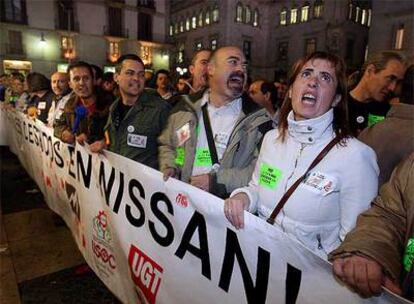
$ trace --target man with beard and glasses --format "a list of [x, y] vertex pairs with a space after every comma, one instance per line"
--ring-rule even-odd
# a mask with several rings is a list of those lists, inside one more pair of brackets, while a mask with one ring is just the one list
[[116, 71], [114, 78], [119, 88], [120, 98], [114, 101], [110, 108], [110, 112], [107, 123], [105, 127], [105, 139], [98, 141], [89, 146], [92, 152], [99, 152], [106, 148], [113, 152], [158, 170], [158, 144], [157, 139], [161, 132], [167, 120], [170, 108], [168, 104], [159, 97], [145, 91], [144, 64], [139, 56], [132, 54], [127, 54], [120, 57], [117, 62]]
[[220, 197], [225, 197], [236, 188], [247, 184], [254, 168], [258, 153], [258, 148], [264, 134], [268, 129], [270, 118], [266, 113], [266, 109], [261, 109], [256, 104], [242, 99], [243, 88], [247, 78], [246, 71], [246, 59], [239, 47], [229, 46], [216, 50], [211, 56], [208, 66], [208, 79], [209, 89], [205, 91], [202, 97], [194, 103], [190, 100], [183, 100], [172, 110], [166, 127], [159, 139], [160, 143], [159, 154], [160, 168], [164, 175], [165, 181], [169, 177], [175, 177]]

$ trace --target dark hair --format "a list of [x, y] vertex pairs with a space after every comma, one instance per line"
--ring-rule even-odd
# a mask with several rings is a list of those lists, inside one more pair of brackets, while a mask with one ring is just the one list
[[45, 90], [50, 90], [50, 81], [47, 77], [42, 74], [36, 72], [32, 72], [27, 75], [26, 80], [27, 80], [28, 90], [30, 93]]
[[401, 103], [410, 104], [414, 104], [414, 98], [413, 94], [414, 86], [414, 63], [407, 68], [404, 77], [402, 81], [401, 93], [400, 100]]
[[159, 74], [163, 74], [167, 75], [168, 78], [170, 78], [170, 73], [169, 71], [164, 69], [161, 69], [157, 71], [154, 78], [155, 78], [155, 80], [157, 79]]
[[106, 72], [104, 73], [102, 78], [103, 82], [107, 81], [110, 82], [114, 82], [114, 73], [112, 72]]
[[102, 79], [103, 75], [103, 71], [99, 66], [92, 64], [90, 64], [90, 65], [95, 72], [94, 76], [95, 80]]
[[72, 63], [67, 67], [67, 71], [68, 75], [70, 75], [70, 71], [75, 68], [86, 68], [89, 72], [92, 79], [94, 79], [94, 75], [92, 67], [89, 63], [83, 61], [80, 61]]
[[10, 74], [10, 78], [12, 79], [16, 79], [20, 81], [20, 82], [24, 82], [25, 78], [23, 74], [18, 72], [13, 72]]
[[117, 73], [119, 74], [122, 69], [123, 61], [128, 60], [133, 60], [139, 62], [143, 67], [145, 66], [141, 58], [138, 56], [134, 54], [125, 54], [118, 58], [117, 63], [115, 68], [116, 72]]
[[[344, 61], [340, 56], [325, 52], [315, 52], [307, 56], [298, 60], [294, 65], [290, 73], [287, 85], [288, 85], [288, 91], [292, 89], [293, 84], [303, 67], [307, 62], [319, 59], [329, 61], [335, 68], [335, 73], [337, 80], [336, 94], [341, 95], [341, 99], [338, 105], [334, 109], [333, 128], [337, 136], [342, 140], [350, 136], [350, 132], [348, 119], [347, 93], [346, 66]], [[286, 96], [280, 111], [279, 130], [281, 140], [284, 141], [287, 129], [288, 129], [288, 123], [287, 119], [288, 115], [292, 109], [292, 103], [288, 93]]]
[[210, 52], [210, 55], [212, 51], [211, 50], [206, 48], [201, 48], [203, 49], [200, 49], [193, 53], [193, 56], [191, 61], [191, 65], [194, 65], [196, 61], [198, 56], [201, 52], [206, 52], [204, 51]]
[[278, 103], [278, 93], [277, 89], [274, 85], [273, 83], [267, 82], [262, 82], [260, 89], [263, 94], [270, 93], [270, 99], [274, 110], [276, 111], [280, 106]]

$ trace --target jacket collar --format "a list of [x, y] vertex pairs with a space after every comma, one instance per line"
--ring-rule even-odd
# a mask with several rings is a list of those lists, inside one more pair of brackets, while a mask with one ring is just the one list
[[333, 109], [331, 109], [321, 116], [311, 119], [296, 121], [294, 118], [293, 111], [290, 112], [288, 116], [288, 129], [289, 135], [301, 143], [306, 144], [313, 144], [321, 139], [330, 138], [332, 137], [333, 129], [332, 125], [333, 119]]

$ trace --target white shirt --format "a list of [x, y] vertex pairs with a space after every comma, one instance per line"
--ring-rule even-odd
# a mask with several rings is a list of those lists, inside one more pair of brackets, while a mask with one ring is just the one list
[[52, 104], [49, 110], [48, 115], [47, 122], [48, 120], [47, 126], [51, 128], [53, 128], [53, 123], [54, 125], [55, 120], [60, 119], [61, 116], [64, 111], [65, 103], [69, 100], [73, 93], [72, 92], [65, 95], [58, 100], [53, 100]]
[[[326, 259], [328, 253], [339, 246], [347, 233], [354, 228], [357, 216], [362, 212], [369, 208], [371, 202], [377, 194], [379, 169], [377, 165], [375, 153], [371, 148], [354, 138], [346, 140], [346, 146], [336, 145], [314, 169], [310, 171], [309, 175], [297, 188], [290, 197], [281, 211], [276, 218], [275, 225], [300, 242], [320, 256]], [[283, 143], [278, 139], [279, 133], [277, 129], [268, 132], [265, 136], [257, 163], [251, 180], [248, 186], [234, 191], [231, 196], [239, 192], [245, 192], [249, 197], [250, 201], [249, 212], [257, 211], [260, 217], [267, 219], [283, 195], [298, 178], [303, 175], [314, 159], [331, 140], [335, 135], [332, 127], [333, 115], [333, 109], [318, 118], [299, 121], [295, 121], [291, 112], [288, 118], [288, 132]]]
[[[229, 103], [218, 108], [213, 105], [209, 102], [209, 96], [210, 92], [206, 91], [202, 97], [201, 106], [203, 106], [208, 103], [207, 109], [208, 111], [210, 122], [218, 158], [220, 161], [225, 151], [231, 134], [240, 115], [242, 107], [242, 103], [241, 98], [236, 99]], [[209, 153], [207, 137], [205, 130], [202, 110], [199, 114], [198, 135], [197, 140], [196, 153], [193, 167], [192, 176], [209, 173], [212, 169], [211, 158]]]

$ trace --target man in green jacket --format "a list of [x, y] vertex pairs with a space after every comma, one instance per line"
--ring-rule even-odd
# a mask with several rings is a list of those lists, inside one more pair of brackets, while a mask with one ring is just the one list
[[332, 252], [329, 256], [329, 260], [333, 262], [333, 270], [336, 276], [362, 296], [367, 297], [379, 294], [383, 285], [392, 291], [403, 295], [406, 299], [414, 300], [414, 200], [414, 152], [409, 158], [402, 162], [394, 171], [389, 182], [382, 187], [379, 195], [374, 201], [371, 208], [359, 216], [355, 229], [348, 234], [341, 246]]
[[158, 170], [158, 146], [157, 139], [161, 132], [167, 120], [170, 108], [168, 104], [160, 98], [148, 93], [144, 91], [145, 80], [144, 75], [144, 65], [141, 59], [136, 55], [128, 54], [120, 57], [117, 63], [116, 71], [114, 78], [119, 87], [120, 97], [111, 105], [108, 121], [105, 127], [105, 139], [97, 141], [90, 146], [91, 152], [99, 152], [104, 148]]
[[[245, 56], [239, 48], [230, 46], [221, 48], [211, 55], [208, 65], [209, 86], [200, 99], [194, 102], [187, 96], [173, 109], [165, 129], [159, 139], [160, 143], [159, 152], [160, 169], [164, 174], [165, 180], [169, 177], [176, 177], [199, 188], [224, 198], [235, 189], [248, 184], [258, 155], [258, 147], [265, 132], [271, 128], [271, 119], [265, 111], [252, 102], [241, 98], [247, 77]], [[208, 131], [210, 125], [211, 132]]]

